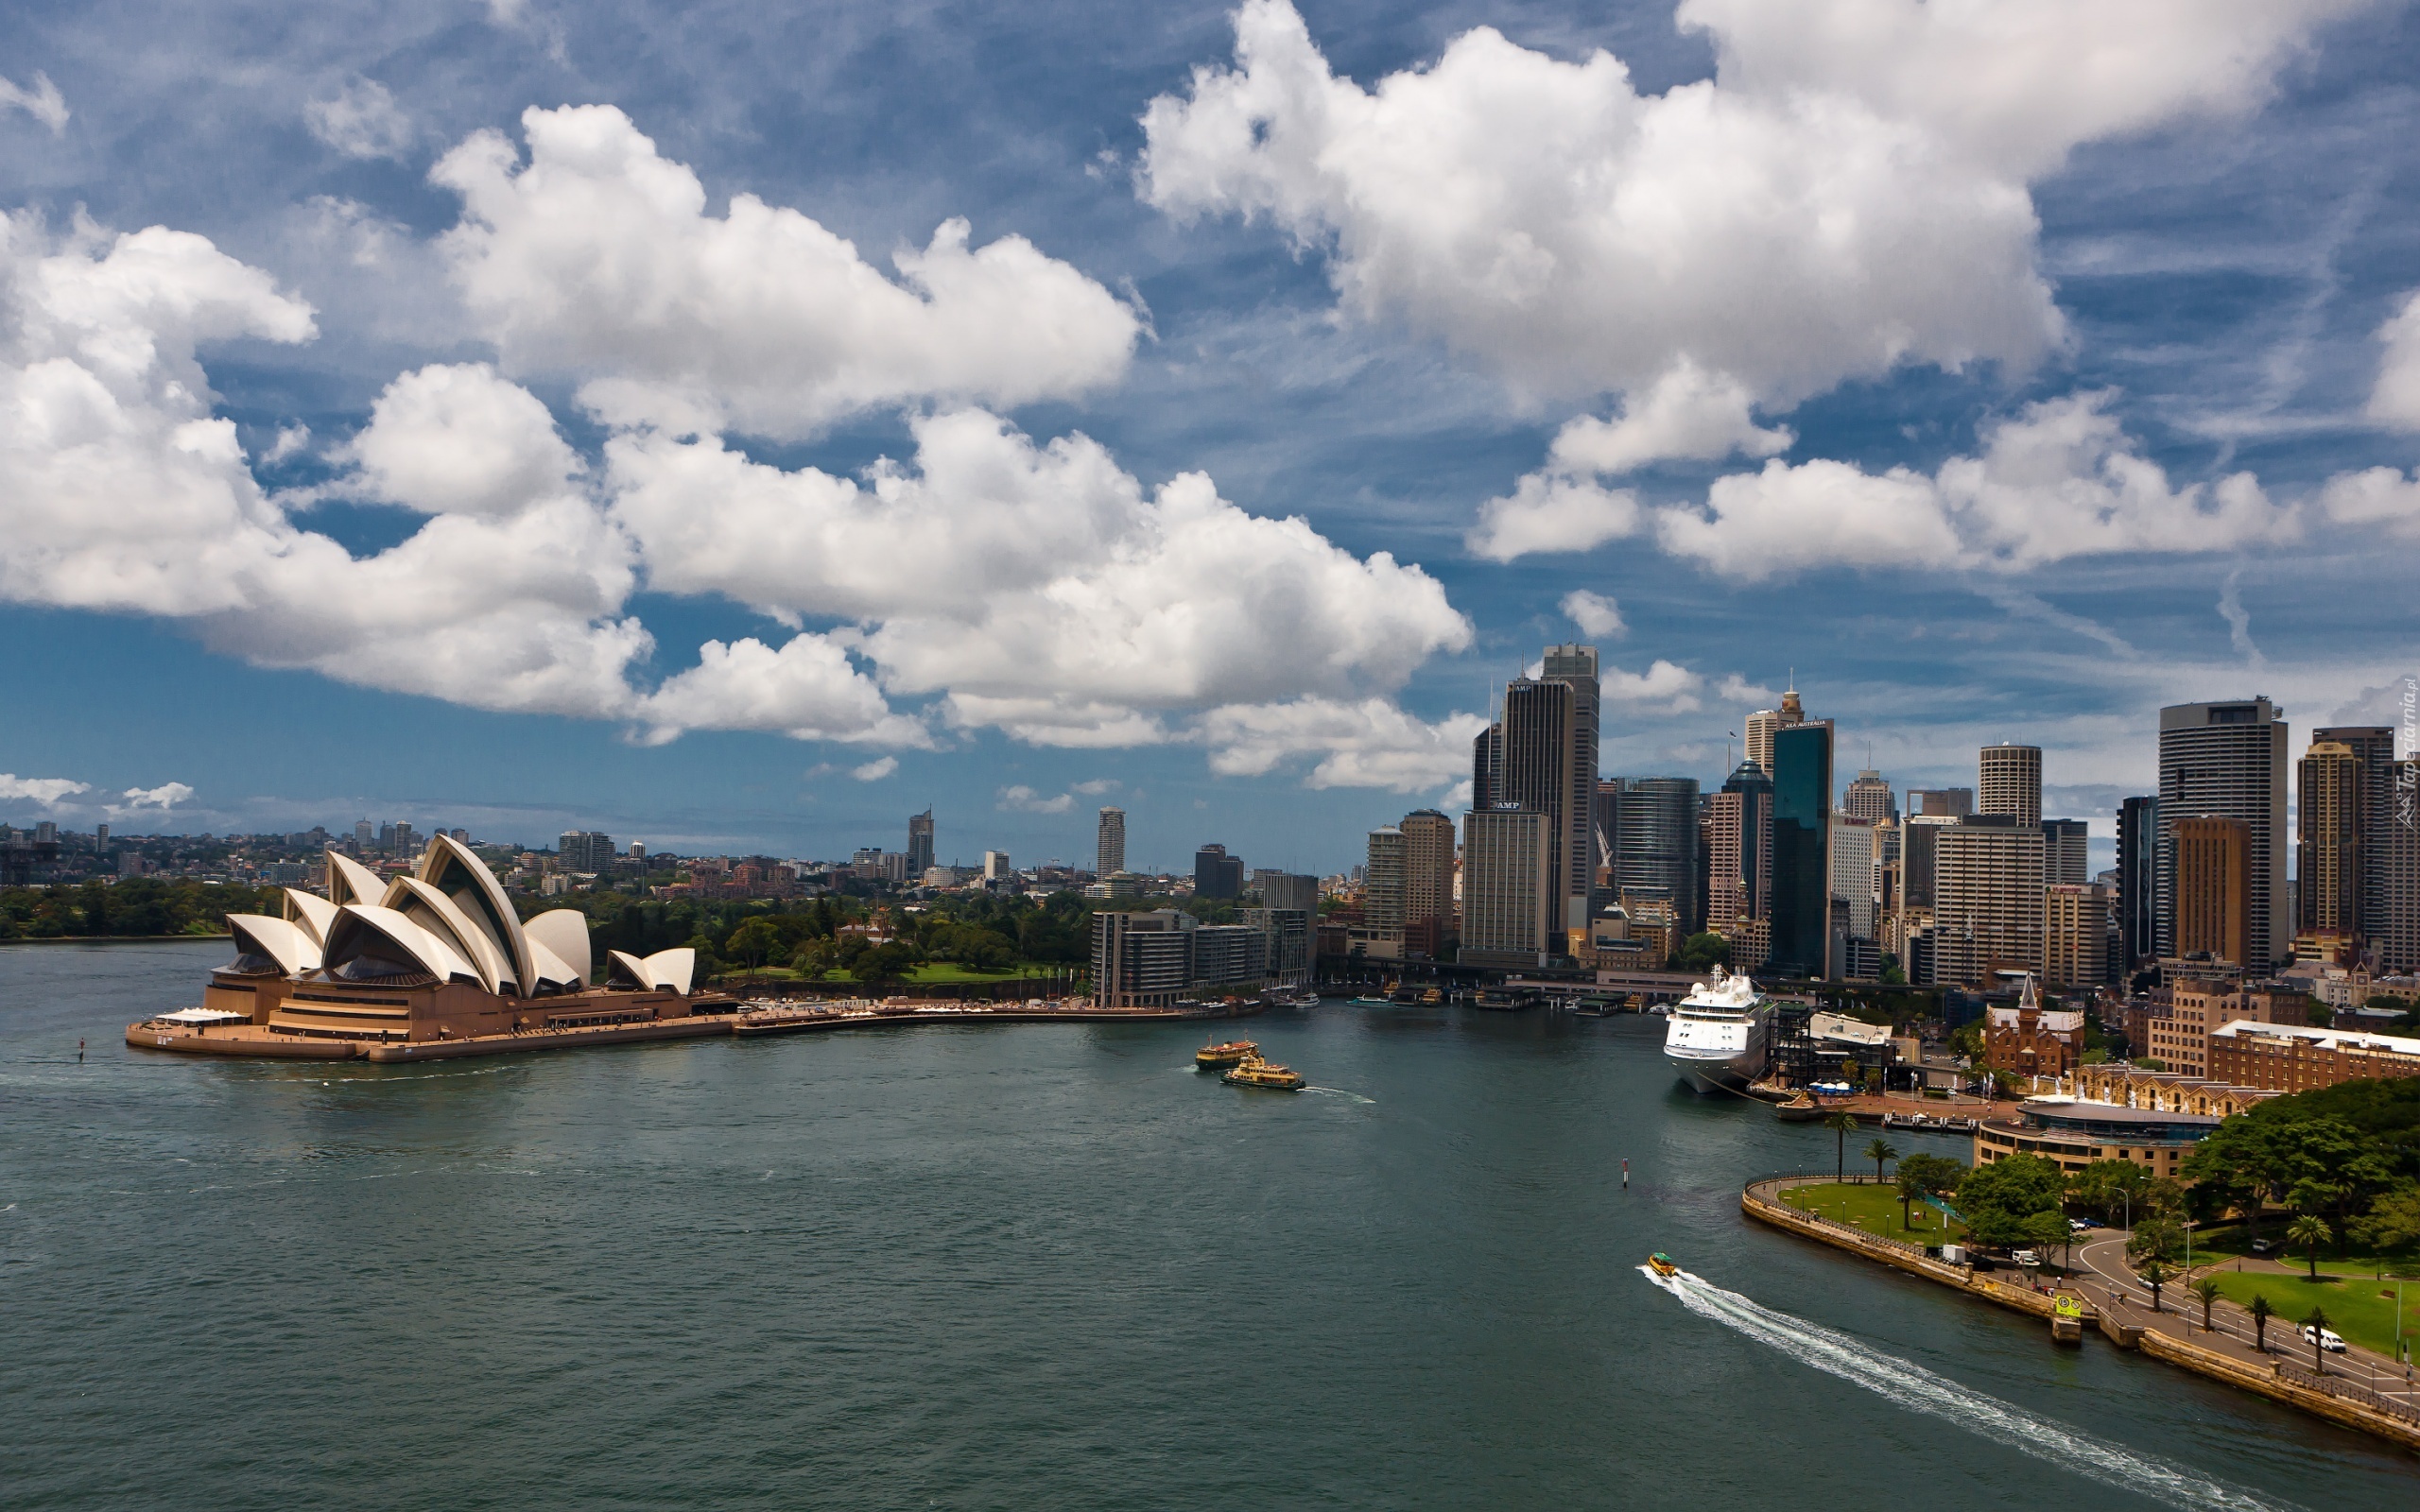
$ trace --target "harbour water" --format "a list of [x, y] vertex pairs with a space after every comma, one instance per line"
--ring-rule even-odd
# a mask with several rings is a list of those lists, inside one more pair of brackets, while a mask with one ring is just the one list
[[[1190, 1069], [1198, 1025], [919, 1026], [749, 1042], [714, 1040], [414, 1067], [256, 1065], [141, 1056], [119, 1042], [128, 1020], [188, 1002], [225, 943], [0, 949], [0, 1501], [14, 1508], [296, 1504], [401, 1507], [1231, 1507], [1249, 1504], [1794, 1508], [1918, 1500], [1946, 1506], [2409, 1508], [2420, 1503], [2420, 1459], [2100, 1345], [2055, 1351], [2042, 1326], [1745, 1223], [1736, 1204], [1746, 1177], [1833, 1165], [1834, 1135], [1678, 1089], [1661, 1056], [1662, 1021], [1343, 1006], [1278, 1013], [1243, 1027], [1313, 1083], [1304, 1094], [1237, 1091]], [[1691, 1274], [1662, 1288], [1637, 1263], [1660, 1247]], [[1892, 1133], [1898, 1147], [1964, 1155], [1963, 1143]]]

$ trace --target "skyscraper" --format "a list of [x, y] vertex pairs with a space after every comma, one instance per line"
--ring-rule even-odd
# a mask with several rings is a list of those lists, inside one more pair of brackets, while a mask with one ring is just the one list
[[2176, 827], [2189, 817], [2211, 816], [2238, 819], [2245, 825], [2245, 872], [2248, 970], [2263, 972], [2290, 951], [2293, 911], [2285, 850], [2287, 845], [2288, 730], [2280, 712], [2263, 696], [2247, 700], [2171, 706], [2161, 710], [2159, 734], [2159, 955], [2179, 955]]
[[2020, 825], [2037, 825], [2041, 819], [2041, 749], [2037, 747], [2004, 743], [1980, 748], [1977, 812], [1985, 815], [2014, 816]]
[[2118, 821], [2117, 860], [2118, 883], [2117, 905], [2122, 957], [2119, 968], [2130, 971], [2156, 954], [2157, 798], [2146, 796], [2127, 798], [2121, 801]]
[[1877, 824], [1897, 818], [1897, 810], [1891, 786], [1876, 770], [1865, 769], [1859, 771], [1844, 793], [1842, 811], [1847, 816]]
[[2044, 958], [2044, 835], [2039, 824], [2021, 823], [2014, 815], [1978, 815], [1936, 830], [1937, 851], [1933, 906], [1940, 974], [1944, 980], [1977, 983], [2000, 971], [2039, 971]]
[[2046, 890], [2044, 982], [2053, 986], [2069, 987], [2098, 986], [2109, 980], [2107, 954], [2110, 896], [2107, 888], [2094, 885], [2078, 885], [2052, 884]]
[[[1542, 659], [1542, 679], [1569, 686], [1572, 692], [1569, 762], [1563, 798], [1552, 811], [1561, 833], [1559, 865], [1563, 879], [1564, 928], [1584, 930], [1593, 912], [1596, 852], [1592, 833], [1594, 799], [1599, 777], [1600, 696], [1598, 651], [1593, 645], [1572, 644], [1547, 646]], [[1691, 813], [1692, 850], [1695, 817]]]
[[1628, 777], [1619, 779], [1613, 883], [1616, 892], [1659, 895], [1671, 899], [1677, 930], [1684, 937], [1702, 927], [1697, 912], [1696, 881], [1699, 870], [1699, 783], [1691, 777]]
[[2353, 936], [2360, 931], [2364, 879], [2362, 835], [2369, 776], [2356, 752], [2344, 743], [2314, 740], [2299, 765], [2297, 874], [2298, 893], [2298, 930]]
[[925, 871], [935, 865], [935, 840], [933, 813], [930, 806], [921, 814], [912, 816], [908, 820], [907, 870], [910, 878], [921, 879]]
[[2394, 732], [2390, 727], [2331, 727], [2313, 730], [2312, 742], [2341, 744], [2349, 749], [2361, 774], [2361, 796], [2359, 817], [2360, 846], [2358, 933], [2368, 939], [2380, 933], [2387, 911], [2389, 831], [2395, 812]]
[[2250, 858], [2251, 830], [2242, 819], [2206, 815], [2182, 818], [2169, 825], [2173, 865], [2173, 907], [2172, 955], [2204, 954], [2242, 967], [2256, 947], [2251, 926], [2252, 890]]
[[1843, 911], [1845, 933], [1858, 939], [1876, 938], [1875, 883], [1876, 826], [1871, 821], [1837, 813], [1831, 818], [1828, 863], [1830, 894]]
[[1253, 881], [1265, 909], [1317, 914], [1319, 900], [1319, 880], [1316, 876], [1289, 873], [1271, 868], [1254, 872]]
[[1907, 795], [1908, 812], [1910, 816], [1932, 816], [1962, 819], [1976, 812], [1974, 790], [1969, 788], [1943, 788], [1939, 789], [1910, 789]]
[[1212, 900], [1231, 900], [1240, 896], [1242, 888], [1243, 864], [1240, 857], [1229, 856], [1222, 844], [1207, 844], [1198, 849], [1195, 859], [1195, 897]]
[[1406, 923], [1405, 898], [1405, 835], [1399, 827], [1389, 825], [1371, 831], [1367, 835], [1363, 900], [1363, 923], [1374, 929], [1402, 929]]
[[1121, 808], [1105, 806], [1098, 811], [1096, 872], [1099, 876], [1104, 877], [1126, 870], [1125, 812]]
[[2389, 973], [2420, 971], [2420, 755], [2393, 764], [2390, 769], [2388, 804], [2382, 825], [2383, 842], [2373, 849], [2383, 855], [2380, 922], [2376, 931], [2380, 968]]
[[1503, 764], [1492, 808], [1512, 804], [1547, 816], [1558, 930], [1584, 928], [1593, 889], [1595, 855], [1592, 824], [1597, 780], [1593, 766], [1582, 770], [1582, 761], [1594, 761], [1595, 679], [1591, 676], [1582, 687], [1575, 678], [1517, 679], [1506, 688], [1503, 725]]
[[374, 842], [374, 830], [371, 822], [364, 818], [357, 821], [354, 829], [354, 845], [357, 851], [367, 853], [372, 849]]
[[1503, 775], [1505, 731], [1503, 722], [1499, 719], [1492, 722], [1473, 739], [1473, 787], [1472, 805], [1474, 809], [1489, 808], [1501, 799], [1500, 788]]
[[1407, 815], [1397, 825], [1405, 839], [1403, 895], [1407, 950], [1442, 960], [1456, 937], [1454, 891], [1455, 829], [1452, 819], [1435, 809], [1423, 809]]
[[1741, 920], [1768, 919], [1772, 902], [1772, 782], [1769, 774], [1754, 761], [1743, 761], [1708, 802], [1707, 897], [1705, 928], [1731, 936]]
[[1773, 773], [1774, 751], [1773, 737], [1779, 729], [1804, 722], [1803, 704], [1795, 688], [1793, 676], [1790, 688], [1786, 692], [1778, 710], [1759, 710], [1749, 715], [1745, 727], [1746, 757], [1756, 764], [1770, 775]]
[[1818, 977], [1829, 974], [1827, 956], [1829, 898], [1828, 851], [1833, 734], [1829, 721], [1803, 722], [1775, 729], [1772, 743], [1772, 875], [1769, 971], [1779, 976]]
[[1560, 900], [1548, 816], [1536, 811], [1505, 806], [1469, 813], [1464, 823], [1461, 961], [1480, 965], [1530, 965], [1564, 949], [1556, 905]]
[[2045, 861], [2046, 885], [2084, 885], [2088, 880], [2088, 825], [2084, 820], [2053, 818], [2039, 821], [2045, 836]]

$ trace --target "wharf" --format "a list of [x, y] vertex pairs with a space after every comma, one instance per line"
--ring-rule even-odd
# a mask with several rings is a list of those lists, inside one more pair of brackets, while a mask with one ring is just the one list
[[[1751, 1218], [2052, 1323], [2054, 1338], [2069, 1343], [2061, 1328], [2060, 1298], [2067, 1299], [2066, 1317], [2125, 1348], [2410, 1449], [2420, 1450], [2420, 1408], [2411, 1391], [2374, 1390], [2342, 1376], [2324, 1375], [2252, 1349], [2248, 1341], [2197, 1332], [2187, 1315], [2149, 1309], [2127, 1275], [2121, 1282], [2087, 1254], [2087, 1266], [2104, 1285], [2050, 1290], [2014, 1285], [1926, 1255], [1921, 1248], [1818, 1217], [1784, 1203], [1779, 1195], [1786, 1187], [1826, 1182], [1828, 1177], [1774, 1177], [1748, 1183], [1742, 1192], [1742, 1211]], [[2291, 1333], [2281, 1318], [2272, 1331]]]
[[1163, 1008], [1102, 1008], [1080, 999], [997, 1003], [942, 1000], [845, 1000], [835, 1003], [786, 1003], [752, 1004], [733, 1023], [731, 1033], [743, 1038], [909, 1022], [1167, 1022], [1241, 1017], [1263, 1011], [1267, 1004], [1256, 1001], [1242, 1004]]

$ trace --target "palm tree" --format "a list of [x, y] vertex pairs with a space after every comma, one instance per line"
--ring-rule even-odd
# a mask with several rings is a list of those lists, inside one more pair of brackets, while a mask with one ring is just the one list
[[2265, 1353], [2265, 1327], [2275, 1311], [2264, 1294], [2256, 1292], [2246, 1307], [2256, 1325], [2256, 1350]]
[[2222, 1293], [2221, 1285], [2216, 1278], [2206, 1276], [2193, 1281], [2188, 1289], [2201, 1302], [2204, 1314], [2204, 1328], [2205, 1332], [2213, 1332], [2212, 1312], [2215, 1301]]
[[2137, 1276], [2151, 1289], [2152, 1296], [2152, 1312], [2161, 1312], [2161, 1288], [2173, 1275], [2164, 1259], [2156, 1253], [2141, 1262]]
[[2314, 1213], [2305, 1212], [2297, 1216], [2290, 1227], [2287, 1235], [2290, 1244], [2307, 1248], [2310, 1280], [2317, 1281], [2316, 1258], [2318, 1247], [2333, 1239], [2333, 1230], [2325, 1221]]
[[1864, 1157], [1875, 1161], [1876, 1168], [1876, 1180], [1878, 1185], [1882, 1181], [1884, 1162], [1897, 1159], [1900, 1153], [1883, 1138], [1876, 1137], [1863, 1150]]
[[2313, 1351], [2313, 1367], [2315, 1373], [2325, 1374], [2325, 1369], [2321, 1341], [2331, 1321], [2321, 1307], [2315, 1305], [2301, 1321], [2303, 1327], [2310, 1331], [2310, 1341]]
[[1836, 1179], [1845, 1183], [1845, 1135], [1858, 1130], [1859, 1126], [1854, 1115], [1844, 1110], [1835, 1112], [1824, 1121], [1824, 1126], [1837, 1133]]
[[1926, 1189], [1923, 1177], [1919, 1175], [1911, 1176], [1903, 1165], [1897, 1177], [1897, 1194], [1902, 1205], [1902, 1230], [1910, 1229], [1910, 1212], [1912, 1203], [1924, 1196]]

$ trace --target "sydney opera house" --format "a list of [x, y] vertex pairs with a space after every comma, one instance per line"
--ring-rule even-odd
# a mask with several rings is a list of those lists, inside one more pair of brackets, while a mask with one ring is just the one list
[[675, 949], [643, 958], [608, 952], [605, 985], [595, 987], [588, 922], [577, 910], [560, 909], [522, 921], [497, 880], [468, 848], [448, 836], [434, 838], [413, 874], [386, 879], [333, 850], [326, 854], [325, 896], [297, 887], [285, 890], [283, 916], [229, 915], [237, 957], [211, 973], [201, 1005], [130, 1025], [127, 1042], [142, 1048], [236, 1056], [394, 1060], [576, 1043], [728, 1032], [728, 1022], [692, 996], [694, 952]]

